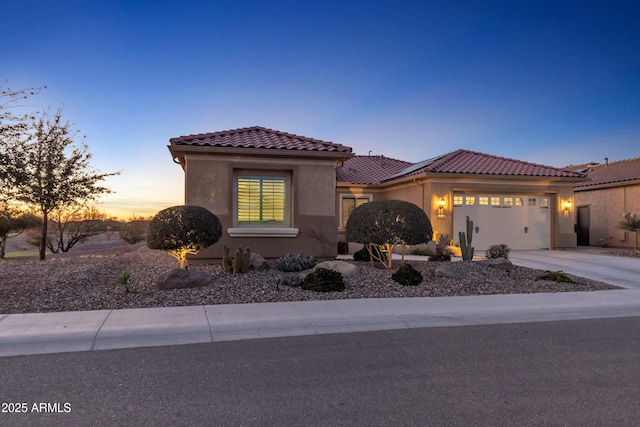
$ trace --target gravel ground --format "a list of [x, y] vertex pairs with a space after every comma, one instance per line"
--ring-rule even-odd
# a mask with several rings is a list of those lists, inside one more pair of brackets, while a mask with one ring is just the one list
[[[278, 284], [283, 278], [292, 277], [298, 273], [283, 273], [275, 269], [253, 271], [235, 276], [222, 271], [219, 265], [193, 266], [211, 273], [211, 283], [205, 287], [164, 291], [156, 289], [155, 278], [177, 266], [177, 260], [163, 252], [150, 250], [143, 244], [124, 246], [114, 244], [92, 248], [83, 246], [81, 253], [52, 255], [44, 263], [32, 258], [16, 258], [0, 261], [0, 314], [25, 313], [221, 304], [364, 298], [461, 296], [466, 295], [554, 292], [588, 291], [618, 289], [614, 286], [572, 276], [578, 283], [570, 284], [535, 280], [543, 271], [514, 266], [509, 273], [472, 262], [455, 262], [451, 264], [460, 272], [463, 279], [449, 279], [435, 276], [436, 262], [409, 261], [425, 277], [422, 285], [404, 287], [391, 280], [392, 272], [370, 267], [368, 263], [354, 262], [359, 268], [358, 274], [345, 279], [346, 290], [342, 292], [318, 293]], [[126, 293], [123, 286], [115, 284], [116, 278], [126, 270], [131, 270], [130, 293]]]

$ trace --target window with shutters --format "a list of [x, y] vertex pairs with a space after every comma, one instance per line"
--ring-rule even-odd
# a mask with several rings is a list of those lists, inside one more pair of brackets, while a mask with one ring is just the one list
[[241, 173], [236, 175], [235, 202], [234, 206], [235, 226], [240, 227], [247, 226], [270, 227], [286, 227], [290, 224], [289, 199], [289, 176], [278, 174], [270, 175]]
[[341, 195], [340, 211], [340, 228], [345, 228], [349, 217], [355, 208], [372, 200], [372, 196], [370, 195], [355, 196], [351, 195]]

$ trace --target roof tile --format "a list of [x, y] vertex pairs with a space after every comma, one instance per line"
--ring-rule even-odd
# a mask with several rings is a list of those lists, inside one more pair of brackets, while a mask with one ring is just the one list
[[412, 163], [383, 156], [373, 155], [356, 155], [356, 156], [344, 162], [342, 167], [338, 168], [336, 172], [337, 182], [347, 182], [355, 184], [373, 184], [381, 182], [383, 180], [412, 165]]
[[300, 136], [258, 126], [250, 127], [203, 134], [188, 135], [170, 139], [170, 144], [174, 146], [180, 145], [191, 146], [228, 147], [239, 148], [253, 148], [287, 150], [316, 151], [332, 152], [351, 153], [352, 149], [343, 145]]
[[640, 157], [633, 158], [604, 164], [587, 164], [585, 172], [590, 181], [576, 183], [574, 187], [577, 189], [587, 189], [590, 187], [601, 185], [627, 182], [640, 180]]

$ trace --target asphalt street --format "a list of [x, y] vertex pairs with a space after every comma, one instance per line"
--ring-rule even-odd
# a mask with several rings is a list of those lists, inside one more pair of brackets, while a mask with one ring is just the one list
[[[491, 426], [538, 425], [637, 426], [640, 414], [640, 317], [453, 327], [439, 327], [342, 334], [319, 335], [170, 346], [8, 357], [0, 358], [2, 412], [0, 425], [104, 425], [337, 426], [341, 425], [394, 426]], [[7, 413], [14, 408], [26, 408], [25, 413]], [[44, 407], [55, 412], [38, 412]]]

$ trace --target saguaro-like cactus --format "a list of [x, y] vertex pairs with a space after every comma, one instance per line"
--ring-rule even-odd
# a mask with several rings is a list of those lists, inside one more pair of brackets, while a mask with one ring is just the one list
[[244, 273], [248, 271], [250, 263], [250, 249], [248, 248], [245, 249], [241, 247], [235, 252], [235, 256], [233, 262], [233, 274]]
[[472, 260], [474, 255], [474, 248], [471, 246], [473, 233], [473, 221], [470, 220], [469, 216], [466, 216], [466, 232], [459, 232], [459, 236], [462, 259], [466, 261]]

